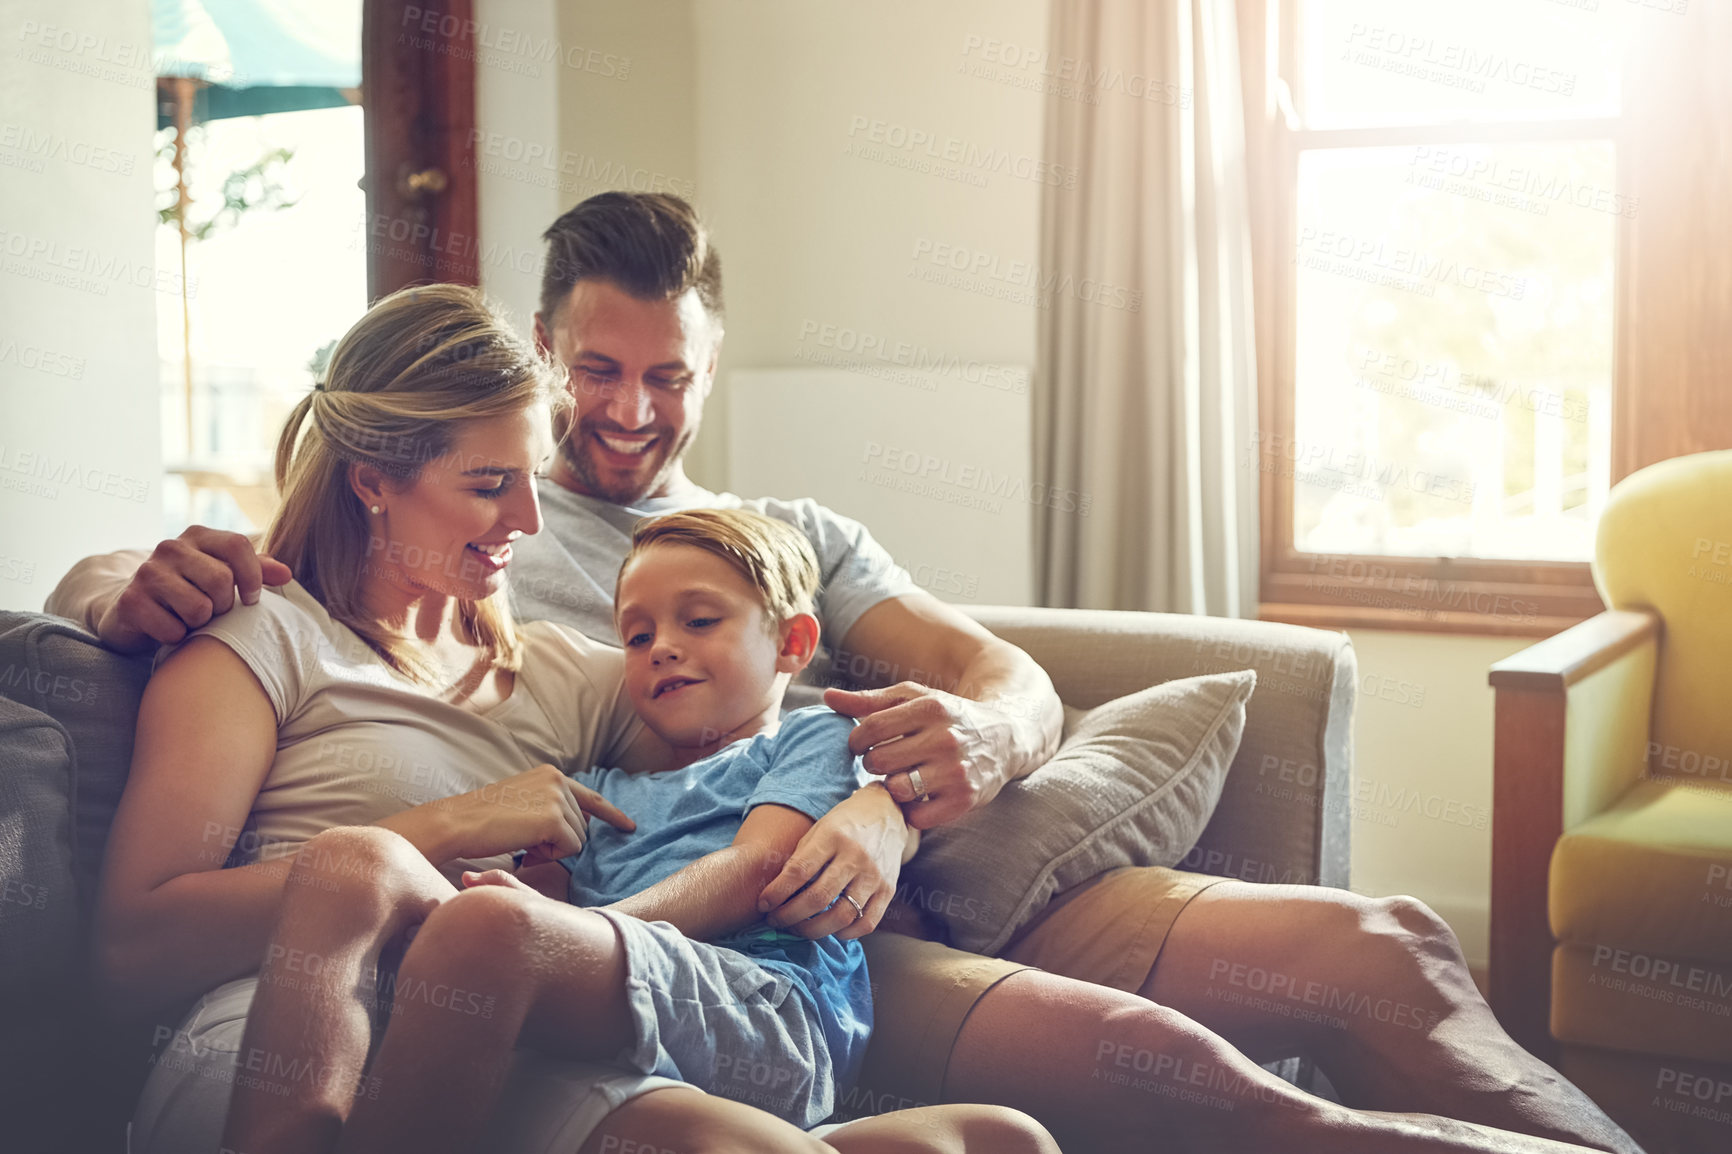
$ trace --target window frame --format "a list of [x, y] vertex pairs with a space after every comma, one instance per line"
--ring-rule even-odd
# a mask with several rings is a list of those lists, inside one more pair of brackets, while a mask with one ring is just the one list
[[[1289, 124], [1292, 105], [1283, 77], [1299, 82], [1298, 6], [1305, 0], [1264, 0], [1262, 37], [1246, 36], [1244, 55], [1248, 170], [1264, 191], [1253, 193], [1253, 262], [1259, 285], [1259, 376], [1260, 618], [1303, 625], [1508, 636], [1548, 636], [1603, 611], [1589, 562], [1308, 553], [1294, 547], [1294, 477], [1283, 470], [1280, 452], [1295, 436], [1296, 385], [1297, 263], [1289, 258], [1297, 249], [1299, 154], [1316, 149], [1610, 140], [1618, 187], [1626, 193], [1624, 122], [1620, 117], [1585, 117], [1348, 128], [1308, 128]], [[1629, 225], [1621, 216], [1614, 221], [1611, 394], [1612, 434], [1611, 480], [1614, 484], [1629, 471], [1625, 421], [1629, 411], [1623, 360], [1623, 269]]]

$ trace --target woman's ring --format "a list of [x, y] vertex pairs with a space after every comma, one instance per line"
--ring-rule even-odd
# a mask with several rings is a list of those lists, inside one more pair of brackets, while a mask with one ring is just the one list
[[919, 769], [915, 768], [908, 772], [909, 781], [914, 793], [914, 801], [925, 801], [928, 797]]
[[857, 919], [864, 916], [864, 907], [849, 894], [845, 891], [839, 896], [855, 908], [857, 915]]

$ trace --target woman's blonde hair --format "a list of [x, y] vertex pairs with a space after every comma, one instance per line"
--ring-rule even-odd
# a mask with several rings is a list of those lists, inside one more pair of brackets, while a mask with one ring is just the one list
[[[512, 414], [541, 403], [555, 410], [570, 402], [559, 367], [519, 336], [478, 290], [450, 283], [403, 289], [378, 301], [334, 346], [323, 381], [292, 409], [278, 443], [274, 473], [282, 501], [266, 535], [266, 552], [289, 566], [298, 581], [335, 619], [356, 632], [393, 668], [423, 684], [437, 684], [436, 671], [368, 617], [359, 599], [372, 537], [367, 510], [350, 485], [351, 466], [361, 464], [376, 468], [400, 488], [413, 484], [426, 464], [450, 452], [464, 423]], [[459, 619], [499, 668], [518, 669], [522, 650], [504, 590], [482, 600], [459, 602]]]

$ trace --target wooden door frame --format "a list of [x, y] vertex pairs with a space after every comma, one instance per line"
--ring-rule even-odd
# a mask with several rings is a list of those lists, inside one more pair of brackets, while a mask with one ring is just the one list
[[480, 284], [478, 176], [474, 161], [478, 27], [473, 17], [473, 0], [421, 0], [415, 5], [364, 0], [362, 26], [362, 81], [365, 127], [366, 215], [364, 225], [370, 301], [412, 284], [435, 282]]

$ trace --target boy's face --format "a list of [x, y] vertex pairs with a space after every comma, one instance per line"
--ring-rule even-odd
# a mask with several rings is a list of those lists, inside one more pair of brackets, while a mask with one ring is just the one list
[[622, 575], [616, 593], [618, 629], [625, 648], [625, 685], [636, 711], [653, 730], [676, 749], [713, 749], [760, 731], [775, 723], [788, 677], [806, 664], [816, 643], [817, 621], [806, 614], [774, 626], [755, 587], [729, 563], [704, 549], [665, 541], [651, 546], [636, 557]]

